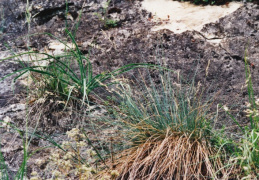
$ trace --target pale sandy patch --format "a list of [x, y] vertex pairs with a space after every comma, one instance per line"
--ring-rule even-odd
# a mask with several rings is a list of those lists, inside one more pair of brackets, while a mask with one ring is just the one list
[[219, 6], [210, 6], [212, 5], [204, 6], [199, 6], [191, 4], [187, 2], [181, 2], [170, 0], [144, 0], [142, 3], [142, 7], [153, 14], [154, 16], [152, 20], [153, 21], [161, 22], [161, 25], [156, 26], [151, 30], [156, 31], [163, 29], [168, 29], [176, 33], [181, 33], [188, 30], [193, 30], [200, 31], [205, 24], [212, 23], [217, 21], [221, 18], [232, 13], [242, 6], [242, 3], [232, 2], [227, 5]]

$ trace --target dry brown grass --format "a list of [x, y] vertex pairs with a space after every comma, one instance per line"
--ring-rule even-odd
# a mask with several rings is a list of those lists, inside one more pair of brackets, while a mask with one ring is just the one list
[[159, 140], [157, 139], [149, 139], [148, 141], [137, 148], [133, 148], [123, 152], [127, 154], [126, 158], [121, 158], [119, 163], [120, 175], [118, 179], [137, 180], [137, 179], [154, 180], [163, 179], [167, 180], [172, 179], [185, 179], [183, 180], [192, 179], [228, 179], [232, 168], [227, 166], [225, 169], [221, 158], [217, 156], [217, 151], [204, 140], [198, 140], [192, 139], [185, 135], [177, 135], [171, 135]]

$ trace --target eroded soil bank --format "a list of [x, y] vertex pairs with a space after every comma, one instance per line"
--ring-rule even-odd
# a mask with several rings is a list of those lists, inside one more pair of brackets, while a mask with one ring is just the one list
[[[167, 23], [163, 20], [152, 21], [153, 14], [142, 8], [140, 1], [129, 1], [113, 0], [108, 8], [107, 16], [117, 21], [115, 28], [107, 28], [96, 13], [100, 13], [104, 17], [102, 2], [98, 0], [88, 2], [84, 4], [82, 0], [69, 0], [68, 5], [69, 16], [67, 23], [70, 30], [74, 27], [82, 10], [80, 25], [76, 34], [76, 40], [81, 51], [89, 57], [95, 73], [112, 70], [129, 63], [138, 63], [142, 62], [158, 64], [157, 57], [161, 59], [165, 66], [183, 75], [185, 79], [192, 78], [196, 71], [195, 82], [199, 82], [206, 90], [204, 95], [209, 98], [217, 94], [213, 108], [220, 103], [229, 106], [243, 125], [248, 123], [244, 111], [247, 100], [247, 91], [245, 87], [245, 75], [244, 56], [248, 59], [254, 86], [254, 93], [258, 97], [259, 89], [259, 34], [258, 30], [259, 20], [259, 6], [251, 3], [244, 4], [228, 15], [221, 17], [218, 21], [206, 24], [200, 29], [175, 32], [160, 28], [156, 31], [151, 30], [159, 24]], [[66, 5], [64, 0], [43, 1], [37, 0], [31, 2], [32, 19], [29, 31], [25, 18], [26, 3], [22, 1], [6, 1], [0, 2], [3, 16], [1, 20], [0, 41], [1, 59], [11, 54], [10, 49], [15, 52], [22, 52], [28, 50], [28, 45], [24, 37], [28, 34], [48, 32], [62, 39], [67, 40], [64, 30], [66, 24], [65, 15]], [[0, 82], [0, 118], [10, 117], [13, 122], [23, 127], [26, 114], [26, 89], [19, 81], [14, 87], [13, 95], [11, 77]], [[71, 124], [78, 125], [84, 121], [72, 113], [49, 108], [40, 120], [39, 127], [44, 132], [59, 134], [56, 139], [62, 139], [62, 133], [71, 128]], [[17, 135], [11, 135], [5, 131], [1, 131], [1, 146], [11, 174], [17, 172], [22, 159], [22, 141]], [[36, 35], [30, 38], [30, 48], [40, 51], [46, 51], [51, 53], [56, 49], [49, 46], [55, 39], [45, 35]], [[20, 68], [18, 63], [9, 60], [0, 63], [0, 78]], [[227, 126], [229, 133], [237, 130], [234, 122], [221, 113], [215, 127]], [[138, 71], [133, 71], [127, 74], [128, 79], [140, 78]], [[44, 143], [35, 141], [32, 145], [33, 149]], [[44, 156], [48, 152], [43, 152], [35, 155], [34, 159]], [[33, 159], [29, 164], [29, 171], [32, 171]], [[158, 77], [154, 76], [154, 80], [158, 82]]]

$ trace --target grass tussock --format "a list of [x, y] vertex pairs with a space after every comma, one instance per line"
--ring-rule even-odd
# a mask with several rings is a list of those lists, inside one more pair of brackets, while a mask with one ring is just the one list
[[130, 144], [128, 149], [122, 151], [123, 158], [119, 158], [117, 166], [120, 172], [119, 179], [151, 179], [222, 179], [226, 179], [230, 176], [232, 164], [224, 167], [224, 160], [222, 151], [213, 146], [212, 140], [215, 136], [209, 122], [213, 121], [214, 115], [209, 112], [210, 107], [213, 101], [211, 98], [207, 100], [202, 97], [203, 91], [199, 84], [195, 86], [194, 79], [189, 83], [182, 84], [180, 80], [176, 83], [172, 83], [169, 73], [164, 72], [160, 74], [160, 79], [162, 83], [159, 85], [154, 85], [152, 79], [149, 84], [143, 79], [144, 88], [138, 95], [128, 86], [122, 84], [120, 92], [122, 101], [117, 112], [118, 116], [117, 126], [119, 123], [125, 130], [125, 142]]

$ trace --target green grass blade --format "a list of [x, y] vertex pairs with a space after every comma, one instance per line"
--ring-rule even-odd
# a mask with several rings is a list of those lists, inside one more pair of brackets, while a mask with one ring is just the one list
[[[24, 72], [22, 71], [27, 71], [25, 73], [29, 71], [28, 70], [28, 68], [23, 68], [25, 69], [21, 69], [7, 75], [1, 78], [0, 81], [2, 81], [7, 78], [20, 72], [22, 72], [22, 74], [23, 76]], [[17, 75], [20, 77], [21, 75]], [[17, 79], [17, 78], [16, 77], [16, 79]]]
[[76, 50], [75, 56], [76, 55], [78, 62], [80, 70], [80, 73], [82, 80], [86, 78], [85, 68], [84, 68], [82, 55], [81, 51], [80, 51], [78, 46], [73, 36], [70, 31], [69, 32], [67, 28], [66, 30], [65, 30], [68, 35], [72, 41], [72, 42], [75, 46]]
[[[6, 164], [5, 163], [5, 162], [2, 152], [0, 151], [0, 179], [3, 180], [9, 180], [8, 172], [8, 168]], [[0, 146], [0, 150], [1, 150], [1, 144]]]

